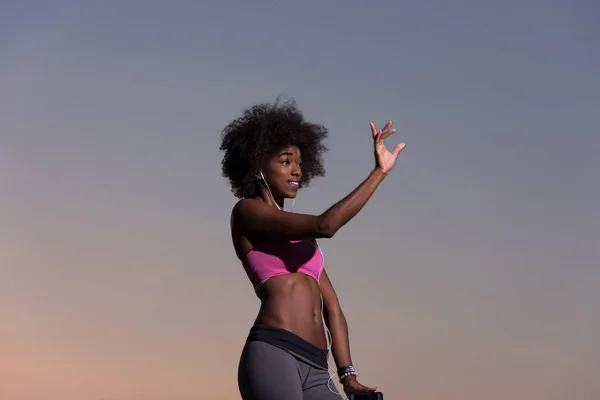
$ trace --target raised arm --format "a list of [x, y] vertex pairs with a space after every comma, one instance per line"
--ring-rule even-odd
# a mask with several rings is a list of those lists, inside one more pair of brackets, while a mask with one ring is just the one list
[[280, 211], [262, 202], [251, 199], [244, 199], [237, 203], [233, 210], [232, 219], [241, 226], [246, 234], [273, 235], [291, 240], [313, 238], [332, 238], [336, 232], [353, 218], [364, 206], [388, 173], [393, 167], [398, 156], [405, 144], [400, 142], [391, 153], [385, 146], [384, 140], [390, 135], [396, 132], [395, 128], [390, 130], [392, 122], [390, 121], [383, 130], [377, 131], [374, 124], [370, 124], [374, 140], [374, 144], [376, 164], [374, 169], [364, 181], [350, 193], [323, 213], [319, 215], [297, 214]]

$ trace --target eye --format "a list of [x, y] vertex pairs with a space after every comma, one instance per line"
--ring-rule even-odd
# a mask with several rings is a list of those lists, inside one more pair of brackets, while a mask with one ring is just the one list
[[284, 160], [283, 159], [282, 164], [285, 165], [289, 164], [289, 161], [288, 160]]

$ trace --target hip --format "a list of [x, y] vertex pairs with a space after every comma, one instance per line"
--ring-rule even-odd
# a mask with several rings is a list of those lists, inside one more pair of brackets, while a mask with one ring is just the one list
[[327, 348], [320, 347], [306, 340], [290, 331], [271, 325], [258, 323], [252, 326], [246, 340], [245, 350], [255, 343], [260, 342], [265, 343], [278, 348], [293, 356], [295, 358], [311, 365], [317, 368], [327, 369], [329, 352]]

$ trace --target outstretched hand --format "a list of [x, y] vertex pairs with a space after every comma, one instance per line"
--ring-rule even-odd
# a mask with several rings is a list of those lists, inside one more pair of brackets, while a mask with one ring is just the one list
[[393, 121], [389, 121], [382, 130], [377, 130], [373, 122], [370, 123], [371, 130], [373, 135], [376, 164], [376, 168], [387, 174], [394, 166], [398, 156], [405, 146], [405, 143], [399, 143], [391, 152], [385, 147], [384, 140], [392, 134], [396, 132], [396, 129], [390, 129]]

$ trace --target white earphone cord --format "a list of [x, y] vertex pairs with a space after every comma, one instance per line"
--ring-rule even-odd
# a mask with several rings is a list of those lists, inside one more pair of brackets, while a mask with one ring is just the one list
[[331, 366], [329, 358], [329, 354], [331, 354], [332, 344], [332, 336], [328, 328], [325, 320], [323, 311], [324, 305], [323, 298], [321, 294], [321, 312], [323, 323], [325, 330], [327, 342], [328, 356], [327, 365], [328, 363], [328, 369], [330, 373], [329, 378], [327, 382], [327, 388], [333, 393], [345, 400], [349, 400], [344, 394], [339, 392], [335, 386], [336, 390], [337, 391], [333, 391], [330, 385], [330, 383], [335, 376], [337, 375], [337, 371]]
[[[346, 396], [338, 391], [333, 391], [330, 385], [331, 380], [337, 375], [337, 371], [333, 368], [329, 362], [329, 355], [327, 362], [328, 366], [328, 369], [330, 373], [329, 378], [327, 382], [327, 386], [330, 391], [345, 400], [349, 400]], [[322, 295], [321, 296], [321, 313], [326, 335], [327, 343], [328, 354], [331, 354], [332, 342], [332, 336], [327, 326], [323, 313], [324, 303]], [[281, 207], [276, 202], [262, 171], [260, 172], [262, 179], [266, 186], [270, 196], [273, 201], [278, 209], [283, 211]], [[291, 209], [293, 209], [295, 202], [295, 197], [292, 202], [292, 206]]]
[[279, 210], [283, 210], [282, 209], [275, 200], [273, 195], [267, 182], [262, 171], [260, 171], [260, 176], [261, 174], [262, 179], [266, 186], [270, 196], [272, 200], [276, 206]]
[[[260, 171], [260, 176], [261, 174], [262, 179], [266, 186], [270, 196], [272, 200], [275, 204], [278, 209], [283, 211], [281, 207], [279, 206], [275, 200], [271, 190], [266, 180], [262, 171]], [[292, 205], [290, 211], [292, 213], [295, 203], [296, 198], [292, 199]]]

